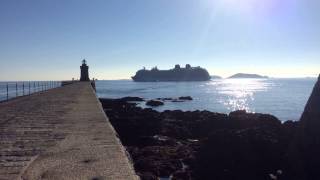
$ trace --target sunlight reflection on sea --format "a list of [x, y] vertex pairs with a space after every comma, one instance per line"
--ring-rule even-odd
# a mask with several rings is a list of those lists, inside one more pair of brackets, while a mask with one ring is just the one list
[[272, 83], [268, 83], [266, 80], [262, 79], [226, 79], [222, 81], [213, 81], [209, 83], [209, 85], [211, 84], [216, 87], [217, 87], [218, 93], [221, 94], [221, 95], [218, 101], [224, 105], [227, 109], [231, 111], [238, 110], [245, 110], [249, 112], [255, 112], [254, 108], [249, 106], [250, 101], [254, 101], [254, 94], [259, 91], [267, 91], [272, 85]]

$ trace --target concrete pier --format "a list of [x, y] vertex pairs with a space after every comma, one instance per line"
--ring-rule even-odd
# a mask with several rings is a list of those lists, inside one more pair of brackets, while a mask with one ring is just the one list
[[29, 180], [42, 179], [57, 179], [61, 180], [68, 179], [103, 180], [112, 179], [121, 180], [140, 179], [136, 175], [126, 153], [124, 148], [117, 137], [116, 133], [105, 115], [99, 102], [89, 82], [79, 82], [77, 83], [28, 96], [22, 97], [0, 104], [0, 180], [6, 179], [10, 180], [17, 179]]

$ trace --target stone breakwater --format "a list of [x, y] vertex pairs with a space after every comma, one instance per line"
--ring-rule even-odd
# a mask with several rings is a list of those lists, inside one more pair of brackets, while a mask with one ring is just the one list
[[[314, 157], [319, 157], [318, 152], [311, 149], [312, 144], [305, 145], [306, 136], [300, 131], [304, 127], [303, 123], [290, 121], [282, 123], [276, 117], [267, 114], [249, 113], [242, 111], [237, 111], [225, 114], [203, 111], [184, 112], [179, 110], [159, 112], [146, 108], [137, 107], [135, 103], [126, 101], [142, 98], [127, 98], [120, 99], [100, 99], [104, 109], [121, 140], [133, 159], [135, 170], [142, 179], [149, 180], [161, 178], [168, 178], [178, 180], [192, 179], [207, 180], [239, 180], [243, 179], [250, 180], [295, 180], [320, 179], [320, 174], [314, 170], [320, 166], [315, 167], [307, 163]], [[320, 105], [320, 101], [311, 103]], [[320, 120], [318, 116], [311, 119]]]
[[131, 179], [138, 179], [127, 156], [124, 148], [119, 141], [115, 132], [104, 113], [98, 100], [89, 82], [78, 82], [59, 88], [49, 90], [45, 92], [37, 93], [28, 96], [22, 97], [0, 104], [0, 180], [12, 180], [16, 179], [31, 180], [39, 179], [44, 180], [50, 179], [55, 180], [85, 179], [89, 180], [120, 179], [126, 180]]

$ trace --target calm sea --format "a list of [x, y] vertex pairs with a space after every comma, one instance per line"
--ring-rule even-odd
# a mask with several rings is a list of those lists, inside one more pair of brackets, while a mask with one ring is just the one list
[[[299, 119], [317, 78], [305, 78], [303, 79], [225, 79], [213, 80], [206, 82], [157, 82], [147, 83], [135, 82], [127, 80], [107, 81], [97, 81], [96, 83], [98, 96], [104, 98], [118, 98], [128, 96], [136, 96], [150, 99], [170, 97], [174, 98], [182, 96], [191, 96], [195, 100], [184, 102], [165, 102], [165, 105], [154, 109], [159, 111], [180, 109], [184, 111], [203, 110], [207, 110], [215, 112], [226, 113], [240, 109], [244, 109], [250, 112], [262, 113], [266, 113], [274, 115], [283, 121], [288, 120], [297, 120]], [[145, 104], [140, 105], [144, 107]]]

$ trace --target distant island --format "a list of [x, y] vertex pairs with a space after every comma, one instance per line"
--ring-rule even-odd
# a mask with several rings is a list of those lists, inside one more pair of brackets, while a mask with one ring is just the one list
[[156, 67], [155, 67], [150, 70], [146, 70], [144, 67], [143, 69], [136, 72], [135, 76], [132, 77], [133, 80], [137, 82], [155, 82], [176, 81], [207, 81], [211, 79], [211, 78], [207, 70], [198, 66], [199, 67], [191, 67], [191, 65], [187, 64], [185, 68], [180, 67], [180, 65], [175, 65], [174, 69], [164, 70], [160, 70]]
[[268, 76], [264, 76], [256, 74], [239, 73], [235, 74], [229, 77], [230, 79], [237, 78], [251, 78], [264, 79], [269, 78]]

